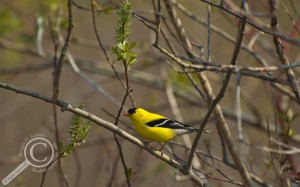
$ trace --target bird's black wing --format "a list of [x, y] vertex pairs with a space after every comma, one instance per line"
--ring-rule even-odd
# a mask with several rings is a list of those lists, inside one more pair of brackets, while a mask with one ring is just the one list
[[147, 126], [152, 127], [163, 127], [173, 129], [184, 129], [189, 130], [196, 131], [198, 130], [190, 126], [184, 124], [178, 121], [173, 119], [163, 118], [164, 119], [160, 119], [148, 122], [149, 123], [146, 123]]

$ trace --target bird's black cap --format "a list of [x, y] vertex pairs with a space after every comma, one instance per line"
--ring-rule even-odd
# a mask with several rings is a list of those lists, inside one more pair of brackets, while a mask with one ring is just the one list
[[134, 114], [135, 113], [137, 108], [132, 108], [128, 110], [127, 113], [130, 114]]

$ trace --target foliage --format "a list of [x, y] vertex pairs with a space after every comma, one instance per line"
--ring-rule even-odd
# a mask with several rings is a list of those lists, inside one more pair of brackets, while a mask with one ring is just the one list
[[[62, 150], [63, 156], [65, 156], [70, 154], [76, 149], [74, 148], [86, 142], [87, 136], [91, 127], [90, 121], [88, 121], [80, 116], [76, 114], [74, 114], [72, 118], [71, 124], [69, 128], [69, 142], [67, 145], [63, 146]], [[84, 106], [82, 105], [81, 105], [77, 108], [84, 110]]]
[[128, 42], [129, 37], [131, 32], [132, 15], [131, 14], [132, 7], [130, 3], [127, 0], [120, 8], [120, 9], [118, 13], [119, 19], [117, 23], [116, 31], [115, 40], [117, 44], [115, 47], [112, 47], [112, 54], [117, 55], [117, 59], [113, 62], [117, 61], [121, 61], [125, 62], [128, 68], [130, 68], [130, 65], [134, 64], [136, 61], [136, 56], [137, 56], [134, 52], [130, 51], [136, 46], [136, 42]]
[[118, 14], [119, 19], [117, 23], [115, 41], [118, 43], [122, 43], [125, 41], [127, 41], [131, 33], [131, 29], [132, 17], [131, 12], [132, 8], [131, 4], [127, 1], [122, 5], [124, 6], [121, 6], [119, 11]]
[[0, 36], [3, 36], [8, 33], [20, 27], [22, 24], [21, 20], [11, 11], [3, 7], [0, 7]]
[[99, 14], [103, 12], [103, 13], [108, 14], [110, 14], [115, 8], [115, 7], [108, 4], [106, 3], [108, 2], [103, 2], [101, 3], [93, 0], [92, 3], [93, 7], [99, 12]]

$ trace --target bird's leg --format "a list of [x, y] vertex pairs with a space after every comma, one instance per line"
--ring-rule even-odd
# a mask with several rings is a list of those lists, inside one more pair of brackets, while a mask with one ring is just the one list
[[167, 143], [163, 143], [162, 147], [158, 150], [161, 152], [161, 156], [163, 156], [163, 152], [162, 151], [164, 147], [166, 144]]
[[143, 142], [144, 146], [149, 147], [149, 145], [151, 141], [147, 141], [147, 140]]

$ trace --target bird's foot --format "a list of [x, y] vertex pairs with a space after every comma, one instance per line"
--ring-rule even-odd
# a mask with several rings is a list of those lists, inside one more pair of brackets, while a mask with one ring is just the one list
[[151, 141], [144, 141], [143, 143], [145, 147], [149, 148], [150, 144]]
[[161, 152], [161, 157], [165, 154], [161, 151], [160, 154]]

